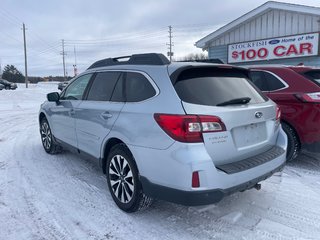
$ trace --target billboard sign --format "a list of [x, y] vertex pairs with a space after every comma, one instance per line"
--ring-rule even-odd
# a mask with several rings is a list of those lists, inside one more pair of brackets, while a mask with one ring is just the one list
[[303, 57], [314, 56], [318, 55], [319, 43], [319, 33], [308, 33], [310, 34], [305, 34], [282, 37], [239, 43], [232, 44], [228, 45], [228, 63], [236, 63], [267, 60], [276, 59], [281, 59]]

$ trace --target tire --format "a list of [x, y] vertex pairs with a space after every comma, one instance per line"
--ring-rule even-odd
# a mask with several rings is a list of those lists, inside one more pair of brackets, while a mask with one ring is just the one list
[[283, 122], [281, 123], [284, 131], [287, 135], [288, 139], [287, 156], [286, 158], [288, 162], [290, 162], [294, 160], [299, 154], [300, 152], [301, 146], [298, 135], [297, 135], [295, 130], [290, 126], [287, 124]]
[[42, 144], [46, 152], [50, 154], [56, 154], [61, 152], [62, 148], [62, 147], [58, 145], [51, 131], [51, 129], [48, 122], [46, 118], [43, 118], [40, 123], [40, 132]]
[[8, 90], [11, 88], [7, 86], [6, 87], [5, 85], [5, 89]]
[[137, 168], [133, 157], [131, 153], [127, 147], [123, 144], [117, 144], [111, 148], [110, 152], [107, 159], [106, 166], [106, 174], [108, 187], [114, 201], [120, 209], [124, 211], [129, 213], [144, 209], [151, 205], [152, 199], [144, 194], [142, 188], [141, 184], [139, 180], [139, 176]]

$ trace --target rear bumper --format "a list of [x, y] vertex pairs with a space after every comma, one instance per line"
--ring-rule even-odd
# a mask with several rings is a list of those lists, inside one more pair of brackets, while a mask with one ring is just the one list
[[236, 192], [243, 191], [253, 188], [256, 184], [270, 177], [276, 172], [280, 171], [284, 168], [285, 164], [284, 162], [282, 165], [271, 171], [263, 175], [251, 180], [236, 186], [226, 189], [216, 189], [200, 191], [185, 191], [171, 188], [155, 184], [151, 182], [146, 178], [142, 176], [140, 178], [142, 185], [144, 193], [149, 196], [154, 198], [188, 206], [204, 205], [218, 202], [224, 197]]
[[[282, 168], [286, 160], [287, 137], [282, 129], [280, 128], [276, 143], [276, 147], [282, 148], [280, 153], [266, 151], [271, 155], [271, 159], [263, 153], [258, 154], [252, 159], [249, 158], [235, 163], [230, 167], [228, 163], [226, 166], [215, 164], [202, 143], [188, 144], [176, 142], [166, 150], [162, 150], [147, 148], [143, 148], [129, 145], [129, 148], [135, 157], [141, 180], [143, 189], [146, 194], [155, 198], [186, 205], [204, 205], [220, 201], [225, 196], [238, 191], [243, 191], [251, 188], [257, 183], [267, 178]], [[192, 176], [195, 171], [199, 173], [200, 188], [192, 188]]]

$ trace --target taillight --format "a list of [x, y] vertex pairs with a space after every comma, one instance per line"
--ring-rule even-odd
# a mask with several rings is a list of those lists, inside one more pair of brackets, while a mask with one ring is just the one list
[[191, 115], [183, 115], [163, 114], [155, 113], [154, 117], [156, 121], [163, 130], [171, 137], [176, 141], [192, 143], [203, 142], [202, 134], [209, 132], [218, 132], [225, 131], [226, 129], [224, 124], [219, 117], [213, 116]]
[[320, 92], [316, 92], [312, 93], [298, 94], [296, 94], [296, 96], [297, 98], [304, 102], [316, 103], [320, 103]]

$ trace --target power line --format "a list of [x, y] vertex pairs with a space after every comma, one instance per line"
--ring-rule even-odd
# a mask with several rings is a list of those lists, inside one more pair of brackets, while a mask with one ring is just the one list
[[60, 45], [58, 44], [53, 44], [49, 43], [40, 36], [33, 30], [30, 30], [31, 34], [31, 35], [33, 38], [34, 39], [40, 40], [41, 44], [46, 47], [46, 48], [51, 50], [55, 53], [58, 53], [59, 51], [58, 46]]
[[22, 21], [11, 13], [3, 8], [1, 8], [0, 11], [1, 11], [0, 13], [5, 17], [4, 19], [8, 21], [12, 24], [15, 25], [20, 26], [22, 25], [20, 25]]
[[[60, 63], [54, 64], [63, 55], [63, 66], [64, 76], [67, 76], [66, 72], [67, 70], [66, 61], [68, 61], [67, 54], [69, 58], [73, 55], [71, 52], [73, 50], [75, 58], [75, 65], [81, 68], [89, 63], [77, 63], [77, 55], [89, 62], [96, 60], [96, 58], [107, 54], [107, 56], [118, 56], [124, 54], [129, 54], [138, 53], [144, 51], [149, 51], [166, 52], [166, 42], [167, 34], [163, 34], [168, 31], [167, 27], [162, 29], [127, 33], [122, 33], [115, 35], [111, 35], [105, 38], [87, 39], [74, 39], [62, 40], [62, 42], [52, 43], [45, 40], [47, 39], [39, 35], [34, 31], [28, 30], [28, 41], [32, 40], [28, 47], [29, 58], [33, 57], [30, 69], [40, 69], [39, 64], [35, 64], [39, 62], [41, 66], [57, 66]], [[169, 31], [168, 53], [173, 57], [173, 36], [172, 31], [174, 26], [174, 34], [175, 42], [179, 41], [176, 45], [180, 46], [186, 42], [185, 35], [190, 39], [190, 35], [200, 34], [210, 27], [207, 25], [205, 26], [197, 24], [199, 25], [186, 25], [170, 26]], [[16, 24], [16, 20], [10, 18], [7, 22], [11, 24]], [[2, 34], [2, 36], [12, 39], [15, 36], [7, 34]], [[41, 65], [40, 61], [50, 63], [45, 65]], [[12, 59], [12, 60], [21, 62], [16, 55], [17, 59]], [[69, 72], [72, 67], [71, 63], [68, 67]], [[5, 14], [0, 13], [0, 17]], [[60, 49], [62, 43], [62, 53]], [[10, 58], [15, 56], [6, 56]], [[15, 41], [22, 43], [16, 39]], [[82, 57], [86, 54], [86, 58]], [[71, 50], [71, 45], [73, 49]], [[69, 61], [74, 61], [69, 59]]]
[[[8, 11], [2, 8], [0, 10], [0, 17], [6, 21], [6, 22], [16, 26], [19, 26], [20, 28], [20, 23], [23, 22], [22, 20]], [[31, 32], [29, 29], [29, 38], [37, 40], [36, 39], [40, 40], [42, 45], [46, 47], [48, 47], [48, 45], [51, 49], [50, 50], [57, 54], [58, 52], [59, 54], [58, 46], [54, 45], [48, 43], [34, 31], [32, 30]], [[11, 39], [13, 39], [18, 42], [22, 42], [21, 41], [12, 36], [7, 33], [4, 33]], [[38, 50], [35, 50], [31, 49], [31, 50], [35, 52]], [[30, 49], [30, 46], [29, 48]]]
[[59, 51], [55, 52], [57, 51], [53, 51], [53, 49], [57, 49], [55, 48], [60, 46], [60, 44], [56, 44], [55, 47], [50, 47], [43, 50], [34, 50], [33, 48], [34, 54], [30, 55], [31, 56], [38, 56], [46, 54], [52, 54], [59, 55]]
[[5, 32], [1, 30], [0, 31], [0, 32], [7, 36], [10, 40], [14, 40], [20, 43], [21, 45], [22, 41]]
[[162, 34], [165, 30], [166, 32], [166, 28], [160, 28], [160, 29], [156, 31], [152, 30], [142, 31], [136, 32], [124, 33], [112, 36], [113, 37], [98, 39], [71, 39], [65, 40], [66, 42], [70, 41], [75, 42], [79, 42], [86, 41], [84, 42], [91, 41], [114, 41], [124, 39], [129, 39], [138, 37], [143, 36], [147, 36], [155, 34]]
[[[56, 54], [60, 53], [57, 50], [57, 52], [55, 51], [59, 45], [60, 44], [55, 44], [57, 45], [50, 46], [50, 47], [43, 50], [39, 50], [28, 47], [30, 48], [28, 49], [35, 53], [28, 56], [37, 56], [42, 54], [47, 53], [50, 51], [51, 51]], [[8, 39], [13, 40], [21, 44], [24, 42], [14, 37], [6, 32], [0, 30], [1, 34], [2, 32], [1, 36], [7, 37]], [[16, 57], [20, 56], [20, 54], [17, 54]], [[6, 43], [2, 42], [2, 45]], [[15, 57], [13, 56], [7, 56], [10, 57]]]
[[160, 31], [158, 31], [146, 34], [142, 34], [138, 35], [139, 34], [125, 35], [120, 35], [108, 38], [102, 39], [79, 39], [77, 40], [73, 39], [65, 40], [66, 44], [72, 45], [75, 44], [79, 45], [82, 44], [97, 44], [109, 42], [131, 41], [137, 40], [140, 41], [142, 37], [143, 39], [148, 38], [158, 38], [159, 36], [163, 36], [164, 31], [162, 30]]
[[60, 66], [61, 63], [57, 63], [55, 64], [50, 64], [38, 65], [29, 67], [29, 69], [43, 69], [44, 68], [56, 66], [56, 67]]

